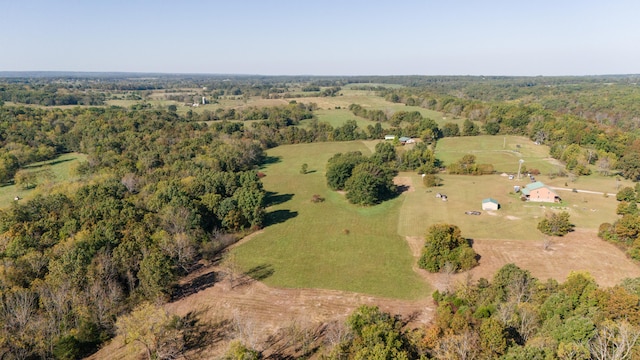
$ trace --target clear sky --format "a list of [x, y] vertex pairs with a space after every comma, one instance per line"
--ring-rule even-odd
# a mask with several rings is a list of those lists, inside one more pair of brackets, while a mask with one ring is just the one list
[[421, 0], [366, 1], [334, 0], [228, 0], [224, 1], [104, 0], [0, 0], [0, 71], [98, 71], [288, 75], [583, 75], [640, 73], [640, 0], [567, 1]]

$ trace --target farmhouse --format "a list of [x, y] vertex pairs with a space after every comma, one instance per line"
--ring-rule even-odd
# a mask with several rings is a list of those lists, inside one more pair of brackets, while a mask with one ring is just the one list
[[560, 200], [560, 197], [551, 189], [541, 182], [538, 181], [527, 185], [521, 191], [528, 201], [541, 202], [555, 202]]
[[413, 143], [415, 142], [412, 138], [408, 137], [400, 137], [399, 139], [400, 143], [404, 145], [404, 144], [409, 143]]
[[500, 205], [499, 204], [497, 200], [491, 198], [487, 198], [482, 200], [482, 210], [498, 210]]

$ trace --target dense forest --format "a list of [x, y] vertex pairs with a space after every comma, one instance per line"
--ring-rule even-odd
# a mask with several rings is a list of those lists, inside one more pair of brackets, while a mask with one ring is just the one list
[[[338, 154], [329, 161], [327, 181], [331, 189], [351, 189], [349, 199], [356, 204], [373, 205], [395, 195], [391, 177], [400, 169], [435, 175], [443, 165], [434, 157], [435, 142], [442, 137], [508, 134], [523, 135], [550, 146], [551, 156], [565, 163], [567, 172], [587, 176], [593, 166], [604, 174], [616, 172], [635, 181], [640, 180], [639, 95], [636, 76], [568, 78], [438, 77], [318, 77], [192, 76], [22, 74], [0, 79], [0, 183], [20, 183], [19, 171], [28, 165], [70, 152], [86, 154], [88, 159], [75, 168], [81, 180], [26, 201], [17, 201], [0, 212], [0, 348], [2, 358], [78, 358], [91, 353], [102, 343], [116, 334], [116, 320], [146, 301], [166, 301], [176, 296], [175, 280], [191, 271], [200, 259], [212, 259], [241, 236], [269, 225], [265, 210], [271, 199], [261, 184], [259, 167], [270, 161], [264, 150], [284, 144], [383, 138], [387, 134], [416, 137], [424, 140], [409, 151], [382, 144], [369, 159], [361, 154]], [[563, 284], [537, 281], [523, 270], [507, 266], [490, 283], [486, 280], [434, 296], [439, 309], [435, 324], [422, 334], [423, 342], [408, 341], [396, 318], [365, 307], [351, 317], [352, 340], [335, 349], [337, 358], [370, 358], [370, 351], [386, 351], [394, 357], [482, 358], [529, 359], [561, 358], [565, 359], [612, 358], [593, 354], [619, 349], [628, 355], [633, 351], [618, 343], [624, 335], [638, 337], [638, 287], [634, 279], [612, 289], [599, 289], [586, 274], [574, 274]], [[298, 103], [293, 99], [286, 105], [180, 113], [173, 106], [163, 109], [140, 106], [123, 107], [103, 105], [114, 91], [134, 93], [143, 100], [150, 90], [163, 90], [168, 96], [187, 86], [213, 99], [225, 96], [296, 97], [289, 92], [294, 88], [321, 96], [338, 96], [342, 87], [353, 83], [393, 102], [436, 110], [466, 120], [461, 130], [456, 123], [442, 126], [414, 111], [398, 111], [391, 115], [355, 104], [348, 108], [354, 115], [377, 122], [361, 129], [354, 119], [335, 127], [316, 118], [317, 105]], [[637, 206], [638, 189], [632, 189], [633, 198], [624, 198], [618, 222], [601, 226], [601, 236], [629, 247], [631, 256], [638, 258]], [[383, 84], [399, 84], [405, 86], [391, 89]], [[66, 109], [53, 105], [78, 105]]]

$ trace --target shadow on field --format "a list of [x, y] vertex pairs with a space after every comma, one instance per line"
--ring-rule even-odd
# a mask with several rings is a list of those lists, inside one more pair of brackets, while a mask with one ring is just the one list
[[266, 193], [265, 200], [265, 204], [267, 207], [284, 203], [292, 199], [294, 195], [295, 194], [281, 194], [273, 192], [267, 191]]
[[264, 222], [266, 226], [274, 225], [280, 223], [282, 223], [299, 215], [297, 211], [283, 210], [277, 210], [267, 213], [266, 213]]
[[275, 271], [272, 264], [262, 264], [249, 269], [244, 275], [248, 276], [257, 281], [261, 281], [273, 275]]
[[[471, 238], [467, 238], [466, 240], [468, 244], [472, 249], [473, 247], [474, 241], [475, 240]], [[477, 253], [476, 252], [475, 260], [479, 262], [481, 258], [481, 255]]]
[[266, 156], [260, 167], [262, 169], [267, 165], [273, 164], [281, 162], [281, 160], [282, 158], [278, 156]]
[[185, 284], [178, 286], [174, 291], [172, 295], [172, 301], [181, 299], [205, 289], [213, 286], [216, 281], [216, 273], [212, 271], [197, 277]]
[[41, 164], [35, 165], [28, 165], [24, 167], [30, 169], [42, 168], [42, 167], [55, 165], [66, 162], [76, 160], [76, 158], [68, 158], [70, 159], [65, 159], [55, 160]]

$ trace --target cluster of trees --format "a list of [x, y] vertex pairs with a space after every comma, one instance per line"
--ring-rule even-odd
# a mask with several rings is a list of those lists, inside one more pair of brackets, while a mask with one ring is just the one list
[[331, 350], [326, 358], [333, 359], [415, 359], [420, 358], [417, 337], [411, 336], [415, 333], [404, 329], [404, 325], [399, 317], [381, 311], [378, 307], [363, 305], [354, 311], [348, 318], [346, 322], [348, 334], [343, 337]]
[[87, 154], [88, 160], [76, 169], [86, 179], [70, 187], [13, 204], [0, 212], [0, 323], [0, 349], [18, 357], [50, 357], [58, 352], [76, 354], [70, 357], [86, 355], [116, 332], [115, 320], [142, 300], [154, 301], [171, 297], [176, 277], [185, 274], [201, 257], [213, 257], [236, 233], [260, 228], [264, 222], [265, 192], [254, 168], [266, 159], [261, 145], [256, 141], [242, 137], [240, 132], [225, 133], [218, 129], [179, 117], [175, 113], [155, 110], [134, 111], [117, 108], [53, 110], [2, 107], [0, 121], [3, 141], [9, 142], [3, 160], [5, 175], [31, 153], [45, 146], [55, 155], [69, 150]]
[[386, 113], [382, 110], [376, 109], [367, 109], [358, 104], [351, 104], [348, 108], [354, 115], [368, 119], [374, 121], [380, 122], [384, 122], [388, 120]]
[[637, 183], [635, 188], [629, 187], [624, 187], [616, 194], [616, 198], [619, 202], [617, 209], [617, 213], [620, 217], [613, 223], [604, 223], [600, 225], [598, 234], [600, 238], [612, 242], [626, 250], [627, 254], [636, 260], [640, 260], [640, 213], [638, 210], [637, 203], [640, 198], [640, 183]]
[[373, 205], [392, 197], [397, 193], [396, 187], [393, 183], [393, 178], [399, 170], [416, 170], [424, 174], [432, 174], [438, 172], [440, 164], [433, 152], [425, 143], [419, 143], [409, 150], [398, 152], [393, 142], [381, 142], [376, 145], [374, 153], [369, 157], [364, 156], [361, 152], [337, 153], [328, 160], [326, 171], [327, 185], [333, 190], [343, 190], [347, 192], [346, 196], [349, 201], [355, 204], [368, 205]]
[[477, 255], [471, 247], [466, 239], [462, 237], [460, 229], [456, 225], [446, 224], [433, 224], [427, 231], [425, 245], [418, 263], [419, 267], [430, 272], [448, 271], [449, 272], [464, 271], [468, 270], [477, 265]]
[[88, 91], [84, 91], [52, 84], [37, 86], [7, 83], [5, 84], [0, 84], [0, 101], [17, 103], [22, 104], [30, 104], [47, 106], [62, 105], [104, 105], [104, 101], [107, 97], [104, 93]]
[[554, 280], [540, 281], [513, 264], [507, 264], [496, 273], [491, 282], [483, 278], [475, 282], [460, 282], [454, 290], [443, 292], [436, 291], [433, 295], [437, 308], [434, 322], [424, 328], [408, 329], [400, 319], [373, 307], [361, 306], [346, 321], [348, 332], [329, 354], [330, 359], [362, 359], [366, 358], [387, 359], [490, 359], [521, 360], [566, 359], [634, 359], [640, 356], [639, 342], [640, 336], [639, 279], [626, 279], [619, 285], [609, 288], [600, 288], [588, 273], [574, 272], [561, 284]]
[[[531, 80], [513, 79], [487, 79], [486, 83], [475, 78], [451, 79], [441, 79], [437, 81], [426, 81], [422, 86], [387, 89], [383, 96], [395, 95], [405, 104], [423, 107], [467, 118], [462, 133], [470, 135], [479, 131], [476, 123], [480, 123], [483, 131], [489, 135], [504, 134], [524, 135], [535, 141], [551, 145], [551, 156], [566, 163], [569, 170], [578, 175], [589, 175], [589, 165], [596, 165], [600, 173], [607, 174], [613, 170], [619, 170], [623, 176], [636, 181], [640, 180], [640, 172], [638, 165], [640, 157], [640, 139], [631, 131], [637, 127], [636, 120], [640, 112], [636, 105], [624, 107], [615, 102], [619, 98], [624, 104], [640, 95], [628, 78], [610, 78], [615, 85], [610, 91], [602, 78], [578, 79], [554, 78], [537, 81], [533, 86]], [[502, 93], [526, 89], [527, 96], [512, 94], [514, 99], [521, 99], [516, 102], [505, 102]], [[585, 110], [578, 99], [587, 97], [591, 107]], [[537, 91], [547, 94], [539, 98], [532, 97], [530, 91]], [[575, 91], [576, 87], [586, 89], [588, 94]], [[446, 134], [456, 134], [452, 126]], [[563, 101], [552, 100], [565, 97]], [[480, 96], [470, 94], [486, 94]]]
[[493, 174], [495, 170], [492, 164], [476, 164], [476, 156], [472, 154], [466, 154], [458, 161], [447, 166], [447, 172], [450, 174], [480, 175], [484, 175]]
[[312, 111], [318, 107], [312, 103], [307, 105], [293, 101], [290, 104], [281, 106], [263, 107], [248, 106], [240, 109], [228, 108], [230, 109], [219, 108], [214, 111], [205, 110], [199, 115], [193, 114], [192, 116], [196, 117], [200, 120], [205, 121], [223, 120], [236, 121], [263, 120], [282, 126], [297, 125], [302, 120], [308, 119], [312, 118]]
[[369, 159], [360, 152], [338, 153], [331, 157], [327, 164], [326, 176], [328, 186], [333, 190], [343, 190], [347, 192], [346, 197], [352, 204], [367, 205], [374, 205], [395, 195], [397, 191], [392, 178], [398, 173], [388, 164], [395, 160], [395, 150], [392, 144], [386, 143], [379, 143], [376, 147], [376, 151]]
[[483, 278], [474, 283], [461, 284], [454, 291], [434, 294], [434, 299], [438, 304], [435, 323], [425, 330], [424, 351], [429, 357], [458, 359], [471, 358], [534, 359], [629, 359], [639, 356], [637, 344], [640, 337], [638, 279], [627, 279], [621, 285], [601, 290], [589, 273], [571, 273], [562, 285], [551, 279], [543, 282], [532, 277], [529, 272], [510, 263], [499, 270], [490, 282]]

